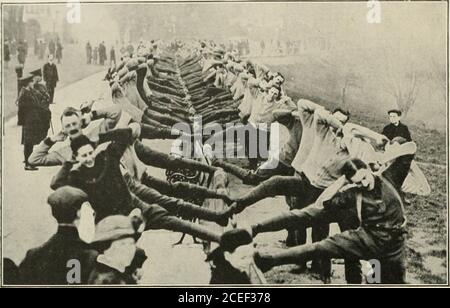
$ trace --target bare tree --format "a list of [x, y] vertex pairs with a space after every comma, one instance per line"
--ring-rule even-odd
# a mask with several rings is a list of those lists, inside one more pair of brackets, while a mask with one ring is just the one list
[[346, 105], [347, 91], [351, 88], [361, 88], [358, 82], [358, 77], [352, 72], [348, 72], [344, 77], [344, 83], [342, 87], [341, 94], [341, 101], [342, 105]]
[[388, 93], [394, 97], [397, 107], [402, 111], [403, 117], [406, 117], [408, 113], [415, 104], [422, 85], [422, 78], [419, 71], [412, 61], [406, 61], [403, 63], [398, 62], [394, 63], [390, 60], [393, 58], [385, 54], [385, 62], [386, 66], [385, 75], [385, 87]]
[[429, 78], [436, 81], [441, 90], [440, 92], [442, 93], [444, 101], [448, 100], [447, 99], [447, 90], [448, 86], [447, 75], [447, 69], [446, 71], [447, 65], [444, 63], [442, 63], [435, 57], [431, 59], [431, 70], [429, 73]]
[[420, 85], [419, 81], [418, 72], [413, 70], [413, 71], [407, 73], [402, 81], [393, 82], [391, 86], [391, 94], [395, 97], [397, 106], [401, 110], [404, 117], [406, 117], [409, 112], [416, 102], [417, 97], [420, 90]]

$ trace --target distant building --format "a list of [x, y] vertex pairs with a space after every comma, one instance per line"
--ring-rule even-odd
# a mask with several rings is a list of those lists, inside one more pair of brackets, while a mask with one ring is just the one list
[[4, 5], [4, 20], [5, 36], [11, 39], [20, 40], [27, 40], [30, 44], [41, 37], [55, 37], [57, 34], [62, 40], [66, 41], [71, 39], [71, 25], [66, 22], [66, 5]]

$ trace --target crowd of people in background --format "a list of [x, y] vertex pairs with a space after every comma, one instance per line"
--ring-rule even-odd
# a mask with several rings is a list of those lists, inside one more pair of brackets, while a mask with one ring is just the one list
[[[29, 47], [28, 41], [24, 39], [17, 41], [17, 43], [15, 39], [11, 40], [4, 38], [3, 51], [4, 56], [3, 60], [7, 68], [9, 63], [13, 57], [17, 56], [17, 60], [18, 64], [24, 66], [27, 58], [28, 57]], [[49, 39], [48, 42], [43, 38], [36, 38], [34, 41], [34, 54], [39, 60], [43, 60], [45, 56], [51, 54], [56, 60], [58, 64], [61, 63], [63, 56], [63, 46], [60, 39], [58, 37], [55, 39]]]
[[[98, 46], [92, 46], [89, 40], [85, 45], [86, 61], [87, 64], [99, 65], [103, 66], [108, 63], [108, 53], [107, 48], [103, 40]], [[115, 47], [111, 46], [109, 50], [109, 66], [116, 65], [116, 58]]]

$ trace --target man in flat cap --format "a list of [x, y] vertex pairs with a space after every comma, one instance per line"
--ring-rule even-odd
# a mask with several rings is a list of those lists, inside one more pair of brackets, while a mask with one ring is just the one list
[[43, 134], [45, 131], [45, 137], [50, 127], [51, 116], [51, 112], [49, 107], [50, 101], [50, 96], [46, 87], [42, 82], [42, 73], [41, 68], [30, 72], [33, 77], [34, 83], [33, 91], [34, 90], [40, 106], [41, 107], [40, 112], [40, 116], [42, 120], [43, 124]]
[[48, 204], [50, 205], [52, 214], [58, 223], [58, 228], [56, 233], [44, 244], [28, 251], [25, 258], [19, 267], [20, 279], [22, 284], [48, 285], [86, 284], [93, 265], [98, 254], [95, 250], [91, 249], [87, 243], [93, 239], [95, 230], [94, 219], [94, 212], [88, 201], [88, 196], [81, 190], [69, 186], [65, 186], [58, 189], [48, 197]]
[[53, 62], [53, 57], [54, 57], [51, 53], [48, 57], [48, 63], [46, 63], [43, 67], [43, 78], [46, 84], [46, 86], [50, 96], [50, 104], [54, 103], [54, 90], [59, 80], [57, 66]]
[[397, 109], [393, 109], [388, 111], [389, 118], [391, 123], [383, 128], [382, 134], [386, 136], [390, 140], [391, 140], [396, 137], [402, 137], [406, 139], [406, 141], [412, 141], [411, 135], [407, 126], [400, 122], [402, 114], [403, 113], [399, 110]]
[[93, 244], [100, 252], [97, 258], [93, 269], [89, 277], [88, 284], [135, 284], [138, 282], [128, 269], [134, 260], [137, 251], [136, 242], [142, 231], [141, 225], [142, 221], [132, 212], [130, 216], [116, 215], [106, 217], [98, 223], [96, 230], [95, 238]]
[[41, 117], [41, 107], [39, 103], [38, 98], [34, 89], [34, 83], [33, 76], [28, 75], [20, 79], [21, 88], [18, 100], [18, 125], [22, 126], [22, 139], [21, 141], [24, 146], [24, 156], [25, 170], [30, 171], [38, 170], [28, 163], [28, 159], [33, 151], [34, 146], [43, 140], [47, 134], [47, 130]]

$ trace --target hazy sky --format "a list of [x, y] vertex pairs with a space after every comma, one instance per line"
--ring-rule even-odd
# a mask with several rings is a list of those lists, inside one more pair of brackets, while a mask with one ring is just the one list
[[[143, 30], [139, 35], [146, 41], [154, 38], [171, 39], [174, 35], [166, 30], [176, 24], [176, 36], [219, 39], [247, 36], [251, 40], [270, 39], [280, 37], [284, 39], [303, 40], [310, 38], [322, 38], [327, 41], [329, 49], [320, 55], [313, 51], [308, 56], [322, 60], [342, 71], [352, 70], [357, 73], [375, 89], [380, 86], [380, 80], [388, 69], [401, 80], [412, 67], [425, 76], [438, 68], [445, 71], [447, 51], [447, 33], [446, 2], [381, 2], [381, 23], [368, 23], [366, 16], [369, 10], [365, 1], [361, 2], [334, 3], [326, 2], [268, 3], [214, 3], [126, 4], [81, 4], [81, 23], [71, 28], [80, 42], [90, 41], [96, 43], [103, 40], [108, 44], [119, 38], [119, 31], [127, 27], [133, 26]], [[434, 100], [439, 101], [439, 111], [424, 106], [424, 111], [431, 111], [430, 116], [441, 113], [445, 105], [441, 95], [435, 93], [435, 88], [429, 87], [422, 92], [421, 105]], [[392, 98], [383, 97], [379, 99], [392, 104]], [[367, 81], [374, 76], [373, 83]]]
[[[253, 28], [256, 35], [274, 35], [277, 25], [284, 23], [291, 25], [289, 31], [285, 35], [295, 37], [301, 35], [303, 31], [313, 32], [326, 35], [332, 34], [340, 38], [345, 38], [367, 42], [382, 38], [389, 40], [399, 40], [419, 39], [427, 44], [445, 44], [446, 17], [446, 3], [421, 3], [405, 2], [401, 3], [381, 2], [381, 24], [370, 24], [365, 20], [368, 10], [366, 2], [356, 3], [318, 3], [227, 3], [165, 4], [117, 4], [113, 5], [99, 4], [82, 4], [81, 9], [82, 22], [80, 29], [92, 31], [94, 26], [96, 32], [102, 35], [109, 35], [117, 31], [116, 26], [117, 19], [123, 17], [130, 21], [133, 17], [133, 13], [148, 14], [148, 19], [160, 24], [169, 23], [175, 18], [182, 24], [186, 26], [183, 30], [195, 36], [199, 32], [203, 33], [209, 31], [211, 36], [235, 36], [233, 27], [228, 27], [229, 23], [240, 25], [245, 28]], [[122, 15], [110, 17], [108, 7], [119, 6]]]

